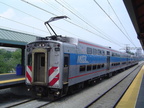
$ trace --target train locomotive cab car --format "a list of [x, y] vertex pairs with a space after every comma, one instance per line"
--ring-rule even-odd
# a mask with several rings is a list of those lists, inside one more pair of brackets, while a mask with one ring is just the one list
[[28, 89], [33, 91], [33, 93], [37, 96], [43, 97], [47, 97], [52, 100], [58, 97], [61, 97], [67, 94], [68, 91], [72, 92], [76, 89], [85, 87], [83, 86], [85, 85], [96, 81], [106, 76], [111, 76], [113, 72], [129, 67], [138, 63], [137, 58], [135, 58], [129, 55], [112, 49], [78, 39], [69, 37], [55, 36], [49, 36], [51, 37], [41, 38], [37, 38], [37, 40], [28, 44], [27, 43], [26, 50], [26, 83], [28, 87]]
[[29, 90], [31, 90], [38, 96], [48, 96], [52, 98], [55, 97], [59, 96], [64, 95], [67, 93], [68, 84], [68, 80], [69, 60], [69, 53], [75, 53], [76, 51], [76, 46], [72, 44], [66, 43], [70, 41], [70, 37], [68, 41], [67, 38], [61, 37], [59, 37], [54, 39], [54, 37], [48, 37], [46, 38], [39, 38], [35, 41], [31, 43], [29, 43], [26, 47], [26, 71], [26, 83], [28, 86]]

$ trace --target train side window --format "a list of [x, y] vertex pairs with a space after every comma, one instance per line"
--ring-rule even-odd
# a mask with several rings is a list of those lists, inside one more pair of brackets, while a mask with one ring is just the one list
[[102, 54], [105, 55], [105, 53], [106, 52], [102, 51]]
[[102, 50], [100, 50], [100, 55], [102, 55]]
[[103, 50], [101, 50], [101, 55], [103, 55]]
[[95, 63], [93, 66], [93, 70], [95, 70], [97, 66]]
[[93, 54], [96, 55], [97, 53], [97, 49], [93, 49]]
[[86, 67], [87, 66], [83, 65], [81, 66], [80, 67], [80, 72], [81, 72], [85, 71]]
[[87, 47], [87, 54], [92, 54], [92, 48]]
[[92, 66], [91, 65], [87, 65], [87, 71], [90, 71]]
[[69, 58], [70, 57], [66, 56], [64, 58], [64, 67], [68, 67], [69, 63]]
[[98, 64], [97, 69], [100, 69], [101, 67], [101, 65], [99, 65]]
[[110, 55], [110, 53], [111, 52], [107, 51], [107, 55]]
[[32, 66], [32, 54], [29, 54], [28, 57], [28, 61], [27, 65], [30, 66]]
[[98, 49], [98, 55], [102, 54], [101, 53], [101, 50]]

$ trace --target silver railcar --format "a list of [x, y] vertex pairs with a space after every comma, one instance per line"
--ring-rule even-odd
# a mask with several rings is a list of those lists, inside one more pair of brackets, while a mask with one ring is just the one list
[[84, 86], [97, 81], [104, 77], [112, 76], [112, 74], [118, 70], [124, 69], [128, 67], [132, 66], [138, 63], [137, 59], [128, 54], [123, 53], [112, 49], [110, 48], [95, 44], [89, 42], [74, 38], [57, 36], [50, 36], [52, 37], [40, 38], [33, 42], [29, 43], [26, 47], [26, 84], [28, 85], [29, 89], [33, 91], [37, 96], [46, 96], [52, 99], [66, 95], [68, 91], [72, 92], [76, 90], [76, 89], [83, 88]]

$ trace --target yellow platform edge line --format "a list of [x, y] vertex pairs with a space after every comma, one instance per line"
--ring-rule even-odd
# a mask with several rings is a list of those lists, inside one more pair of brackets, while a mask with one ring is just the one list
[[0, 74], [0, 75], [4, 75], [13, 74], [17, 74], [15, 73], [4, 73]]
[[18, 79], [14, 79], [1, 81], [0, 80], [0, 84], [8, 83], [13, 82], [15, 82], [25, 80], [25, 78], [16, 78]]
[[135, 107], [137, 100], [140, 88], [142, 80], [144, 73], [144, 66], [143, 66], [134, 80], [124, 95], [116, 107], [117, 108], [135, 108]]

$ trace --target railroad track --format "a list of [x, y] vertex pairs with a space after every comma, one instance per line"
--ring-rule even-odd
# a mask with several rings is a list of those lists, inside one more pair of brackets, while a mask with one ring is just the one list
[[[84, 107], [87, 108], [93, 108], [102, 107], [100, 108], [104, 107], [111, 108], [115, 108], [118, 103], [129, 87], [137, 75], [143, 64], [142, 64], [137, 67], [131, 72], [127, 75], [114, 85], [98, 97], [86, 106]], [[108, 99], [110, 100], [106, 99], [111, 96], [109, 95], [113, 95], [111, 94], [115, 92], [119, 93], [117, 91], [119, 85], [120, 88], [122, 84], [126, 82], [130, 76], [134, 76], [130, 79], [132, 80], [130, 82], [123, 92], [121, 92], [121, 96], [117, 97], [117, 100], [112, 103], [113, 102], [110, 102], [111, 101], [113, 100]], [[137, 71], [137, 73], [133, 73], [136, 71]], [[109, 101], [108, 103], [105, 101]], [[106, 102], [105, 104], [102, 102]]]
[[[117, 83], [113, 85], [113, 84], [111, 85], [112, 87], [109, 86], [108, 90], [105, 91], [104, 89], [108, 89], [104, 87], [103, 88], [102, 86], [103, 90], [98, 89], [96, 90], [101, 90], [94, 94], [96, 95], [93, 99], [89, 100], [91, 98], [86, 98], [89, 96], [86, 96], [81, 92], [77, 94], [73, 95], [71, 96], [73, 97], [66, 97], [62, 99], [61, 99], [58, 101], [52, 102], [52, 101], [37, 99], [32, 99], [26, 100], [22, 102], [20, 102], [10, 106], [7, 107], [10, 108], [24, 108], [22, 107], [29, 108], [34, 108], [39, 107], [37, 108], [45, 107], [49, 108], [53, 107], [64, 108], [74, 108], [72, 107], [77, 106], [77, 108], [80, 104], [80, 108], [82, 105], [82, 108], [98, 108], [94, 105], [97, 104], [98, 104], [99, 101], [103, 103], [104, 98], [116, 91], [117, 91], [116, 89], [118, 85], [123, 83], [127, 82], [126, 79], [130, 79], [131, 78], [127, 78], [132, 75], [133, 75], [133, 77], [129, 82], [129, 83], [126, 87], [126, 89], [121, 88], [123, 89], [123, 92], [121, 94], [114, 103], [109, 103], [113, 105], [109, 108], [115, 107], [116, 105], [119, 101], [132, 82], [135, 77], [139, 71], [141, 67], [144, 64], [139, 64], [139, 65], [135, 67], [128, 72], [129, 73], [123, 76], [126, 76], [119, 81], [119, 79]], [[84, 103], [81, 103], [83, 100], [77, 103], [76, 102], [75, 100], [80, 99], [82, 99], [79, 97], [83, 97], [84, 100]], [[85, 94], [91, 93], [92, 92], [88, 90], [86, 90], [82, 92], [85, 92]], [[111, 80], [112, 81], [110, 77], [109, 80]], [[85, 102], [85, 100], [86, 100], [88, 101]], [[95, 91], [95, 89], [92, 90]], [[102, 91], [104, 92], [99, 92], [101, 91]], [[98, 86], [97, 84], [96, 86]], [[111, 100], [110, 98], [109, 100]], [[74, 101], [75, 103], [73, 103]], [[102, 106], [101, 108], [103, 108]], [[71, 103], [73, 104], [70, 104]]]
[[51, 101], [40, 99], [34, 99], [36, 98], [32, 99], [25, 100], [21, 102], [8, 106], [6, 107], [9, 108], [25, 108], [23, 107], [28, 108], [40, 108], [51, 103]]

